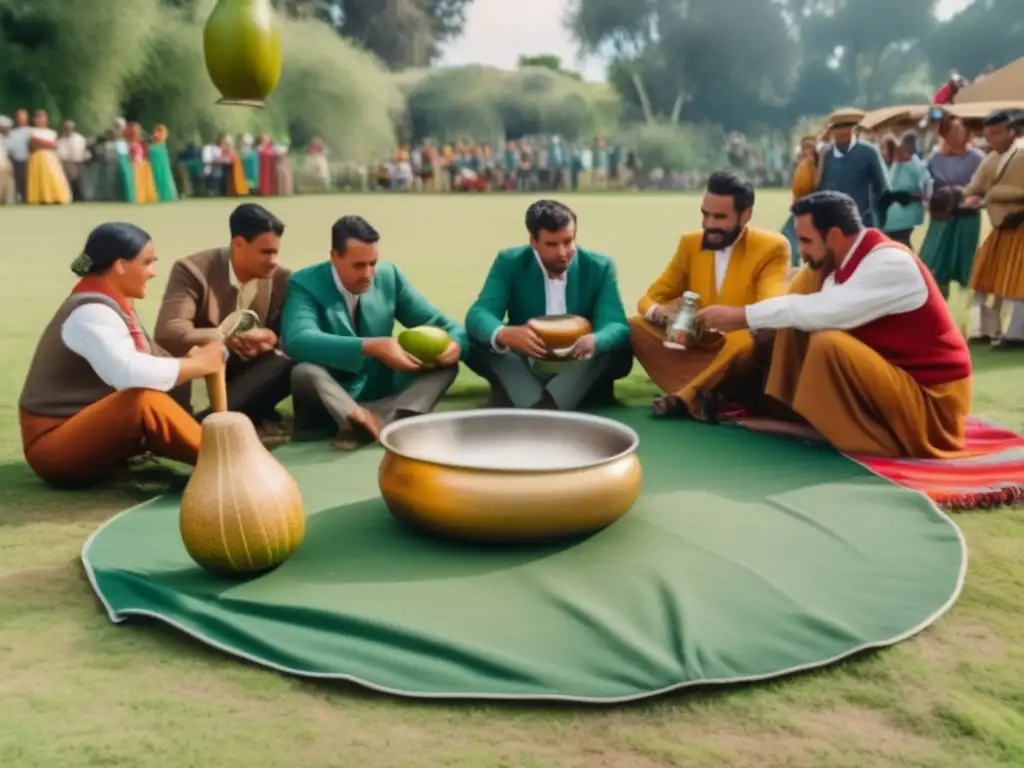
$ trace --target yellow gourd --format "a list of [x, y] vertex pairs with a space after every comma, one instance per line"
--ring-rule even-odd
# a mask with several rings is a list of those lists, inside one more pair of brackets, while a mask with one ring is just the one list
[[211, 80], [223, 97], [218, 103], [263, 107], [265, 98], [276, 88], [281, 73], [282, 63], [281, 43], [279, 33], [275, 25], [273, 8], [270, 0], [218, 0], [204, 27], [203, 42], [206, 67]]
[[300, 491], [294, 479], [261, 443], [251, 420], [244, 414], [226, 411], [222, 371], [207, 380], [214, 411], [202, 423], [202, 439], [197, 464], [182, 496], [179, 521], [182, 540], [189, 555], [202, 567], [215, 573], [243, 576], [261, 573], [280, 565], [298, 550], [305, 534], [306, 520]]

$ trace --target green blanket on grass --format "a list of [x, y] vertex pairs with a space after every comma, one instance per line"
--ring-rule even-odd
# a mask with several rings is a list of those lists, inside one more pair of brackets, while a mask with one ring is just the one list
[[955, 602], [966, 570], [966, 546], [956, 526], [919, 494], [895, 487], [834, 452], [783, 439], [695, 423], [654, 420], [645, 408], [604, 411], [639, 431], [644, 493], [629, 515], [582, 542], [522, 547], [469, 546], [434, 541], [405, 528], [390, 516], [378, 494], [376, 471], [382, 452], [374, 446], [351, 454], [333, 453], [325, 443], [287, 445], [274, 453], [299, 481], [309, 515], [307, 536], [297, 555], [275, 571], [245, 584], [212, 577], [191, 563], [178, 534], [178, 496], [164, 496], [124, 512], [96, 531], [83, 548], [83, 561], [94, 588], [115, 623], [137, 614], [157, 618], [225, 652], [295, 675], [342, 679], [401, 695], [432, 697], [563, 699], [604, 703], [636, 699], [691, 685], [759, 680], [827, 664], [865, 649], [891, 645], [928, 626]]

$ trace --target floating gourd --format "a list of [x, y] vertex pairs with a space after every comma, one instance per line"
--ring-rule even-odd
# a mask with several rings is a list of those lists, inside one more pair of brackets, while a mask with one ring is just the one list
[[301, 494], [296, 481], [262, 444], [251, 420], [244, 414], [226, 411], [227, 401], [222, 371], [207, 378], [212, 411], [202, 422], [202, 440], [196, 466], [182, 496], [179, 523], [184, 547], [195, 562], [212, 573], [247, 576], [265, 572], [281, 564], [297, 551], [304, 538], [306, 523]]
[[398, 344], [408, 353], [427, 365], [433, 364], [436, 360], [448, 347], [452, 339], [445, 329], [425, 325], [403, 330], [398, 337]]
[[263, 107], [265, 98], [275, 89], [281, 74], [282, 57], [280, 36], [275, 24], [274, 12], [270, 0], [218, 0], [205, 25], [203, 39], [206, 67], [212, 82], [222, 95], [219, 104], [239, 105]]

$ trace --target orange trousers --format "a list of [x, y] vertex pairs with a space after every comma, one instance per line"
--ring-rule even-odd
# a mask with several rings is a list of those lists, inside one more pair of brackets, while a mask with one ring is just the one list
[[43, 480], [56, 486], [81, 487], [101, 481], [131, 458], [147, 451], [159, 456], [195, 466], [201, 441], [201, 425], [166, 393], [145, 389], [128, 389], [113, 393], [69, 418], [46, 417], [20, 410], [23, 451], [29, 467]]

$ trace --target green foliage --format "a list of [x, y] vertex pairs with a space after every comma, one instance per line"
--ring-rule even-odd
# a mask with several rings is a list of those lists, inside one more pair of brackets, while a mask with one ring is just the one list
[[618, 115], [618, 103], [613, 91], [604, 86], [587, 83], [544, 67], [526, 67], [512, 73], [480, 65], [435, 71], [415, 81], [407, 81], [408, 112], [413, 138], [433, 137], [444, 142], [470, 136], [481, 140], [505, 136], [513, 138], [540, 133], [555, 133], [570, 139], [581, 138], [607, 132], [615, 126]]
[[521, 55], [518, 59], [517, 65], [520, 69], [530, 67], [542, 67], [559, 73], [577, 80], [582, 80], [582, 76], [578, 73], [564, 67], [561, 57], [553, 54], [541, 54], [539, 55]]
[[281, 22], [282, 41], [285, 63], [278, 88], [268, 100], [268, 109], [275, 124], [285, 124], [293, 145], [303, 145], [315, 136], [320, 136], [331, 149], [335, 159], [367, 160], [393, 148], [395, 140], [394, 122], [403, 108], [402, 96], [398, 86], [370, 55], [357, 50], [337, 37], [326, 25], [314, 21], [302, 22]]
[[[216, 106], [219, 95], [209, 79], [204, 64], [201, 28], [175, 11], [163, 10], [158, 27], [160, 33], [150, 36], [142, 66], [126, 78], [123, 86], [120, 112], [128, 119], [138, 121], [149, 130], [159, 122], [169, 127], [171, 147], [177, 147], [190, 141], [200, 142], [224, 133], [232, 135], [256, 129], [264, 115], [247, 108]], [[110, 122], [109, 112], [103, 125]]]
[[725, 153], [726, 135], [715, 126], [684, 124], [678, 125], [656, 124], [636, 126], [626, 137], [626, 144], [636, 148], [647, 170], [660, 167], [666, 171], [686, 171], [709, 172], [722, 168], [726, 163]]
[[0, 0], [0, 109], [9, 111], [19, 107], [48, 109], [53, 123], [68, 117], [75, 119], [81, 129], [89, 131], [105, 127], [118, 112], [125, 78], [134, 71], [145, 57], [147, 42], [157, 25], [161, 13], [155, 0], [120, 0], [116, 3], [99, 0], [34, 0], [30, 3], [16, 0]]
[[66, 116], [75, 119], [80, 130], [90, 135], [107, 129], [116, 115], [140, 122], [149, 130], [157, 123], [168, 125], [172, 145], [246, 131], [269, 130], [277, 138], [301, 145], [320, 135], [339, 159], [366, 159], [394, 146], [393, 119], [403, 108], [400, 88], [371, 55], [358, 51], [322, 23], [279, 20], [285, 60], [280, 83], [263, 110], [215, 105], [219, 97], [206, 72], [202, 46], [202, 29], [213, 0], [174, 4], [151, 0], [76, 0], [33, 0], [31, 6], [17, 0], [0, 0], [0, 111], [10, 111], [19, 106], [48, 109], [54, 122]]

